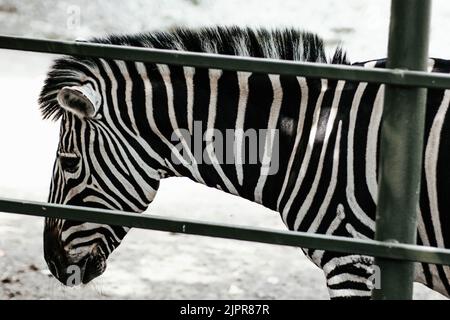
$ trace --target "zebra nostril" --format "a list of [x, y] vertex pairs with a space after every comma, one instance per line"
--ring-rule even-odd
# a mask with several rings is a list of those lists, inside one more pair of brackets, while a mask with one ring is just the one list
[[99, 271], [97, 267], [96, 269], [98, 259], [100, 258], [95, 255], [92, 251], [91, 253], [87, 255], [77, 264], [80, 270], [80, 283], [86, 284], [87, 283], [98, 276], [102, 273], [103, 273], [104, 269], [100, 270]]
[[64, 264], [61, 260], [59, 256], [54, 255], [50, 257], [47, 256], [46, 259], [47, 265], [52, 275], [64, 285], [68, 285], [68, 279], [70, 275], [70, 274], [67, 273], [67, 269]]
[[47, 263], [49, 269], [52, 274], [57, 278], [59, 278], [58, 268], [57, 268], [56, 264], [52, 261], [51, 261]]
[[100, 275], [105, 271], [106, 267], [106, 258], [102, 251], [96, 248], [91, 253], [83, 262], [82, 271], [82, 283], [85, 284], [89, 282]]

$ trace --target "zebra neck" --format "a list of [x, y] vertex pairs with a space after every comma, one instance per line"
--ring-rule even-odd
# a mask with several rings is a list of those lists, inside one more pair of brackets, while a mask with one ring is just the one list
[[155, 68], [140, 69], [138, 64], [138, 71], [144, 81], [146, 118], [150, 129], [146, 138], [166, 163], [166, 168], [169, 174], [188, 177], [195, 181], [262, 204], [272, 209], [277, 209], [277, 201], [276, 192], [281, 192], [286, 175], [287, 161], [294, 148], [298, 127], [303, 125], [298, 119], [305, 113], [308, 96], [305, 78], [281, 77], [276, 75], [253, 74], [245, 72], [233, 72], [210, 69], [159, 65]]

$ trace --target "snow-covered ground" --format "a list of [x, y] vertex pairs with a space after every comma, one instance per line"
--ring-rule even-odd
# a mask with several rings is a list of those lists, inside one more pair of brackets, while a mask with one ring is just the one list
[[[42, 219], [0, 213], [0, 299], [17, 298], [173, 298], [244, 298], [327, 299], [327, 294], [321, 271], [306, 259], [298, 249], [267, 245], [149, 231], [132, 230], [124, 242], [110, 259], [108, 269], [101, 278], [82, 288], [64, 288], [48, 276], [42, 252]], [[385, 56], [390, 2], [386, 0], [302, 0], [265, 1], [257, 0], [151, 0], [122, 1], [118, 0], [41, 1], [29, 0], [0, 0], [0, 32], [4, 34], [61, 39], [72, 39], [103, 35], [107, 33], [125, 33], [184, 26], [217, 25], [291, 26], [316, 32], [324, 37], [330, 48], [340, 43], [347, 49], [352, 60], [359, 61]], [[0, 196], [23, 199], [45, 201], [58, 137], [58, 124], [41, 120], [36, 101], [44, 76], [53, 56], [40, 54], [0, 50]], [[284, 228], [277, 214], [250, 202], [195, 184], [184, 179], [170, 179], [163, 182], [155, 201], [151, 206], [152, 213], [220, 222], [277, 228]], [[450, 39], [445, 35], [450, 6], [447, 0], [435, 0], [431, 44], [431, 56], [450, 58]], [[415, 298], [435, 299], [443, 297], [417, 284]]]

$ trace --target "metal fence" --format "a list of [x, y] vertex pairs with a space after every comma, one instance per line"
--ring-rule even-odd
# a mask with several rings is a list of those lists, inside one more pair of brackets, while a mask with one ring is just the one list
[[426, 88], [450, 88], [450, 75], [426, 73], [431, 0], [392, 0], [387, 69], [367, 69], [360, 67], [332, 65], [186, 52], [117, 46], [101, 44], [34, 39], [18, 37], [0, 36], [0, 48], [49, 53], [99, 57], [112, 59], [254, 72], [356, 81], [386, 84], [384, 109], [380, 142], [379, 192], [375, 240], [365, 240], [289, 231], [277, 231], [259, 228], [251, 228], [145, 215], [115, 211], [22, 201], [0, 198], [0, 211], [5, 212], [59, 218], [140, 228], [259, 242], [373, 256], [381, 272], [381, 288], [373, 291], [373, 299], [412, 299], [414, 261], [450, 265], [450, 250], [415, 245], [417, 224], [416, 220], [422, 163], [423, 140]]

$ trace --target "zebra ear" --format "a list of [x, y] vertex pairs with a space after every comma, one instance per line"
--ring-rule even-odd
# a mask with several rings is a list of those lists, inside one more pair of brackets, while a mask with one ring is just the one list
[[92, 118], [98, 110], [99, 106], [100, 98], [97, 92], [89, 85], [83, 86], [63, 87], [59, 92], [57, 96], [57, 100], [61, 107], [70, 112], [81, 118]]

